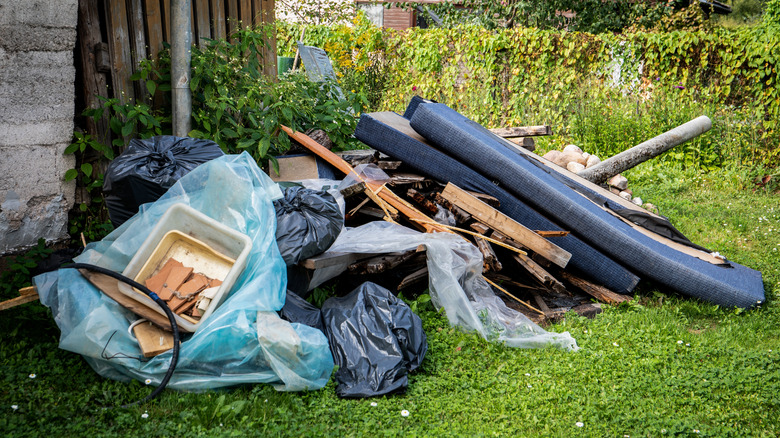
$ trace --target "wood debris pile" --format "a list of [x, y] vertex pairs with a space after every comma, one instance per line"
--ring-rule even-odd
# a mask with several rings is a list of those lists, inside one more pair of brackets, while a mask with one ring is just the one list
[[[386, 172], [390, 180], [380, 185], [366, 180], [341, 190], [346, 202], [346, 225], [352, 227], [376, 220], [390, 221], [423, 231], [457, 233], [476, 246], [483, 255], [483, 277], [509, 306], [523, 313], [537, 323], [557, 321], [569, 310], [590, 318], [601, 312], [600, 303], [616, 304], [631, 300], [630, 296], [618, 294], [567, 271], [565, 267], [571, 255], [553, 243], [555, 238], [567, 235], [567, 231], [530, 230], [499, 211], [499, 201], [492, 196], [465, 191], [452, 184], [443, 184], [406, 169], [403, 163], [373, 151], [344, 152], [338, 156], [301, 136], [295, 138], [320, 157], [347, 175], [360, 164], [372, 164]], [[312, 271], [348, 261], [349, 267], [339, 280], [354, 284], [372, 281], [410, 296], [423, 292], [428, 286], [426, 261], [424, 248], [407, 252], [388, 254], [325, 254], [301, 262], [300, 267]]]

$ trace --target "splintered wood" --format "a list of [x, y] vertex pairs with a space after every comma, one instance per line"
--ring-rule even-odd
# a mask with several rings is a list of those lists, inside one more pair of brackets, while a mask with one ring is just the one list
[[212, 290], [221, 285], [222, 281], [218, 279], [212, 279], [200, 273], [196, 273], [193, 268], [183, 266], [181, 262], [170, 258], [157, 273], [145, 281], [145, 286], [155, 293], [166, 302], [171, 311], [180, 316], [186, 316], [195, 320], [200, 319], [214, 295]]
[[[590, 301], [594, 299], [608, 303], [619, 303], [630, 299], [584, 279], [566, 270], [572, 255], [553, 242], [569, 235], [567, 230], [532, 230], [501, 212], [499, 200], [492, 196], [463, 190], [451, 183], [438, 182], [417, 173], [399, 161], [372, 151], [357, 151], [334, 154], [303, 134], [281, 127], [292, 138], [342, 172], [358, 180], [358, 184], [342, 190], [346, 206], [345, 224], [356, 226], [379, 219], [415, 227], [427, 232], [444, 232], [455, 233], [475, 246], [482, 256], [482, 276], [507, 304], [537, 322], [554, 321], [569, 311], [593, 315]], [[298, 267], [307, 272], [309, 281], [317, 270], [338, 267], [348, 276], [371, 276], [370, 281], [386, 281], [383, 285], [391, 289], [422, 293], [427, 285], [428, 270], [424, 253], [408, 252], [387, 254], [361, 254], [327, 253], [301, 262]], [[380, 183], [361, 176], [351, 166], [370, 164], [386, 171], [387, 177]], [[526, 127], [506, 134], [527, 136], [536, 135], [549, 135], [549, 127]]]

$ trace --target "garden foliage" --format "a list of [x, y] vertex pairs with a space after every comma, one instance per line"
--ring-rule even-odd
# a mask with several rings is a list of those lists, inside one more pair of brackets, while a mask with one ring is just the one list
[[[660, 133], [704, 113], [716, 120], [716, 125], [729, 126], [701, 150], [686, 151], [690, 163], [716, 167], [726, 157], [749, 163], [777, 163], [780, 158], [777, 142], [780, 132], [780, 87], [777, 83], [780, 54], [780, 27], [764, 26], [736, 31], [717, 29], [706, 31], [640, 32], [617, 35], [520, 28], [490, 30], [477, 26], [423, 29], [415, 28], [402, 32], [381, 29], [358, 22], [356, 26], [307, 27], [306, 42], [326, 49], [340, 74], [357, 76], [350, 86], [361, 93], [372, 76], [363, 73], [382, 62], [382, 98], [373, 108], [400, 111], [414, 94], [445, 103], [488, 127], [549, 124], [565, 138], [585, 129], [584, 123], [615, 131], [597, 141], [594, 152], [610, 155], [645, 139], [648, 132]], [[278, 27], [278, 54], [294, 53], [293, 43], [300, 33], [299, 28], [290, 24]], [[624, 133], [620, 122], [628, 118], [641, 121], [628, 127], [637, 132]], [[591, 126], [588, 134], [599, 136]]]

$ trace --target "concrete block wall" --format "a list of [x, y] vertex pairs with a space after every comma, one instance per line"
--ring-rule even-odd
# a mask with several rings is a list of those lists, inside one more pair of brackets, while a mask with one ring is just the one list
[[74, 157], [62, 155], [71, 139], [74, 127], [75, 71], [73, 53], [76, 41], [78, 0], [0, 0], [0, 255], [18, 252], [35, 245], [40, 237], [52, 242], [67, 238], [67, 214], [74, 201], [75, 183], [62, 181], [65, 171], [74, 166]]

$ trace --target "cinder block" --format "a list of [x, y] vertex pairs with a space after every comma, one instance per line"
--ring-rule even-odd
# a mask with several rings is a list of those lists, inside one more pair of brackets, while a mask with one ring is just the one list
[[4, 121], [0, 121], [0, 146], [20, 146], [43, 145], [49, 145], [71, 140], [74, 127], [72, 118], [68, 119], [64, 119], [45, 121], [40, 121], [36, 123], [7, 123]]
[[25, 24], [20, 25], [0, 26], [0, 44], [5, 50], [17, 52], [41, 51], [50, 52], [73, 50], [76, 39], [76, 28], [59, 28], [31, 27]]
[[26, 24], [31, 26], [50, 27], [71, 27], [75, 29], [77, 24], [78, 10], [78, 0], [52, 0], [48, 1], [42, 0], [24, 1], [26, 0], [0, 0], [0, 25], [11, 25]]

